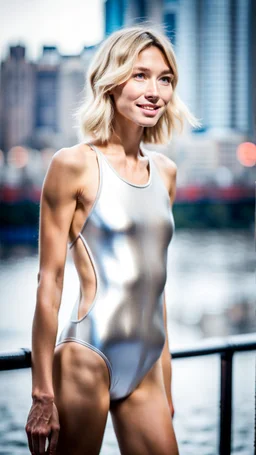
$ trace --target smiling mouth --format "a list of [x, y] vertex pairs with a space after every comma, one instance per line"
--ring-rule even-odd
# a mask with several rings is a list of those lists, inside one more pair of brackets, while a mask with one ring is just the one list
[[159, 106], [149, 106], [141, 105], [137, 104], [137, 106], [143, 109], [150, 111], [154, 111], [159, 109], [161, 107]]

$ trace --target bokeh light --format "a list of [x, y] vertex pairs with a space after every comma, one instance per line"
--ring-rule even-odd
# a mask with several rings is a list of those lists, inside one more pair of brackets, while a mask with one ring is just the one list
[[245, 142], [241, 144], [240, 144], [237, 149], [237, 157], [240, 163], [244, 166], [249, 167], [253, 167], [256, 163], [256, 145], [250, 142]]
[[17, 168], [23, 168], [28, 165], [29, 158], [29, 154], [28, 150], [24, 147], [20, 146], [13, 146], [8, 152], [7, 157], [7, 161], [9, 165], [14, 167]]

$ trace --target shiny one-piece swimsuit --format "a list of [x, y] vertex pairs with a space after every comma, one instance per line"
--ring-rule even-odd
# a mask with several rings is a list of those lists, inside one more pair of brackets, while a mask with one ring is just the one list
[[110, 380], [110, 400], [125, 398], [133, 391], [160, 356], [165, 342], [165, 331], [163, 315], [163, 296], [167, 271], [167, 249], [173, 234], [175, 226], [168, 192], [149, 152], [142, 152], [149, 159], [149, 181], [142, 186], [127, 181], [119, 175], [102, 152], [93, 145], [87, 144], [96, 152], [99, 169], [99, 184], [96, 199], [78, 237], [72, 242], [71, 246], [80, 238], [89, 255], [96, 276], [96, 294], [88, 312], [78, 320], [79, 298], [75, 305], [70, 319], [59, 337], [57, 344], [72, 341], [79, 343], [93, 350], [103, 358], [108, 368]]

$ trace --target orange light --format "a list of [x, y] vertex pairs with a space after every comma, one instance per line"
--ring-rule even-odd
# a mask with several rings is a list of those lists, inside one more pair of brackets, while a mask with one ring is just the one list
[[29, 159], [29, 154], [27, 149], [21, 146], [13, 146], [9, 151], [7, 156], [8, 164], [17, 168], [21, 168], [25, 167], [28, 163]]
[[237, 149], [237, 158], [242, 165], [248, 167], [253, 167], [256, 163], [256, 145], [252, 143], [248, 142], [247, 142], [240, 144]]

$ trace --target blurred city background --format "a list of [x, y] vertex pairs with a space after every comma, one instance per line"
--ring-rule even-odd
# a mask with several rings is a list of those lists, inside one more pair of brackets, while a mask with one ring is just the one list
[[[0, 48], [0, 237], [0, 350], [31, 347], [31, 329], [35, 302], [38, 267], [38, 223], [41, 186], [52, 155], [59, 149], [81, 141], [73, 115], [82, 98], [86, 71], [93, 54], [103, 39], [116, 29], [144, 21], [163, 28], [173, 43], [179, 70], [178, 94], [201, 121], [201, 129], [193, 129], [186, 124], [182, 135], [175, 133], [170, 143], [163, 146], [143, 145], [149, 150], [157, 150], [170, 156], [178, 166], [176, 201], [173, 208], [176, 229], [168, 254], [167, 294], [169, 343], [171, 348], [208, 338], [256, 332], [255, 311], [255, 238], [256, 90], [256, 3], [252, 0], [114, 0], [80, 1], [0, 0], [1, 43]], [[219, 407], [219, 364], [217, 356], [206, 359], [175, 360], [173, 367], [173, 393], [176, 412], [174, 423], [182, 455], [217, 455]], [[10, 372], [0, 374], [0, 387], [3, 392], [0, 402], [0, 455], [28, 454], [23, 426], [30, 406], [31, 373], [27, 371]], [[232, 454], [253, 455], [255, 354], [235, 355], [232, 445]], [[60, 313], [60, 331], [70, 313], [78, 293], [78, 277], [68, 253], [62, 303]], [[111, 423], [109, 420], [102, 450], [102, 455], [118, 455], [118, 451]], [[17, 413], [17, 399], [21, 408]]]

